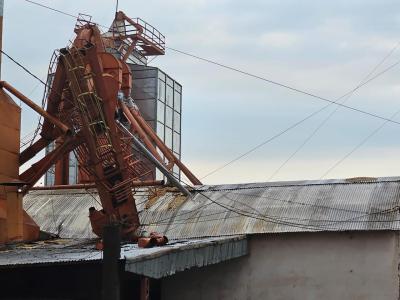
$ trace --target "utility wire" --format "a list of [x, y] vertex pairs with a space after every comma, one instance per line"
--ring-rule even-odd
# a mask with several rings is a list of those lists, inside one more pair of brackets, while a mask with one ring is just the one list
[[[17, 65], [30, 75], [36, 79], [43, 84], [43, 85], [48, 86], [44, 81], [37, 76], [24, 66], [9, 55], [7, 53], [0, 49], [0, 52], [4, 55], [14, 63]], [[24, 1], [28, 1], [30, 0], [26, 0]]]
[[[388, 122], [383, 122], [381, 125], [376, 128], [362, 140], [350, 151], [341, 158], [328, 169], [320, 178], [320, 180], [324, 178], [338, 166], [355, 152], [361, 147], [371, 138], [379, 132]], [[390, 117], [392, 118], [396, 117], [400, 112], [400, 110], [398, 110]]]
[[[209, 59], [170, 47], [165, 47], [168, 49], [202, 61], [210, 63], [229, 70], [234, 71], [253, 78], [261, 80], [270, 84], [276, 85], [286, 89], [318, 99], [333, 104], [364, 114], [368, 115], [372, 117], [381, 119], [385, 121], [385, 123], [390, 122], [400, 124], [400, 122], [366, 111], [343, 104], [317, 95], [279, 82], [235, 68]], [[202, 179], [207, 177], [256, 150], [260, 147], [271, 141], [315, 115], [326, 108], [326, 106], [289, 127], [280, 133], [253, 148], [231, 161], [211, 172], [202, 177]], [[77, 18], [77, 16], [65, 12], [31, 0], [23, 0], [30, 3], [70, 17]], [[46, 85], [46, 84], [24, 67], [12, 59], [16, 63], [26, 71]], [[108, 28], [108, 27], [100, 24], [96, 24], [102, 27]], [[391, 68], [400, 63], [399, 62], [389, 67]], [[305, 145], [312, 136], [303, 144]], [[319, 130], [318, 129], [311, 135], [313, 135]], [[4, 54], [11, 59], [8, 55], [1, 51]], [[118, 0], [117, 1], [117, 9], [118, 7]], [[356, 89], [350, 92], [353, 93]]]
[[[216, 191], [214, 189], [209, 191], [193, 190], [209, 200], [210, 202], [189, 211], [185, 211], [179, 214], [172, 216], [146, 224], [141, 224], [141, 226], [161, 225], [163, 224], [168, 226], [164, 231], [171, 230], [171, 224], [173, 229], [183, 223], [194, 219], [198, 220], [199, 216], [192, 216], [182, 219], [181, 218], [175, 221], [171, 221], [172, 217], [174, 220], [178, 217], [189, 214], [193, 215], [196, 211], [204, 209], [207, 206], [214, 204], [229, 210], [239, 215], [251, 217], [273, 223], [306, 229], [315, 229], [316, 226], [320, 231], [322, 229], [327, 230], [328, 228], [317, 225], [313, 225], [291, 222], [297, 218], [290, 218], [279, 216], [266, 215], [246, 203], [229, 198], [227, 194], [219, 196], [219, 199], [223, 197], [234, 203], [238, 203], [243, 206], [246, 206], [257, 213], [250, 212], [246, 210], [241, 210], [229, 205], [218, 203], [217, 200], [213, 200], [204, 193], [207, 192]], [[359, 219], [366, 216], [383, 213], [387, 211], [393, 211], [393, 208], [372, 213], [367, 213], [360, 211], [356, 211], [320, 205], [311, 204], [292, 201], [271, 197], [264, 197], [262, 198], [267, 198], [271, 200], [287, 202], [305, 205], [309, 205], [313, 207], [343, 211], [354, 213], [361, 214], [344, 220], [319, 220], [305, 219], [302, 221], [314, 222], [326, 221], [331, 222], [328, 224], [337, 223], [343, 223]], [[215, 212], [209, 214], [203, 215], [200, 217], [206, 217], [218, 214], [222, 214], [222, 212]], [[219, 189], [219, 191], [228, 191], [245, 189], [247, 188], [237, 188], [233, 189]], [[233, 193], [235, 194], [254, 197], [254, 195], [248, 195], [240, 193]], [[189, 184], [182, 180], [181, 182], [189, 186]], [[261, 186], [256, 188], [262, 188]]]
[[30, 3], [41, 7], [44, 8], [48, 9], [61, 14], [75, 18], [78, 16], [76, 16], [71, 14], [54, 8], [48, 6], [34, 1], [28, 0], [23, 0]]
[[[289, 161], [308, 143], [316, 134], [330, 119], [341, 107], [337, 106], [324, 120], [322, 120], [306, 139], [302, 142], [290, 156], [276, 169], [268, 179], [267, 181], [271, 181]], [[374, 73], [396, 50], [400, 46], [400, 42], [398, 42], [380, 62], [361, 80], [357, 87], [364, 83]], [[342, 103], [347, 102], [354, 94], [355, 90], [354, 92], [345, 97]], [[329, 104], [330, 107], [333, 104]]]
[[[287, 132], [303, 123], [314, 116], [328, 108], [332, 104], [329, 104], [317, 110], [283, 130], [245, 152], [233, 159], [224, 164], [208, 173], [201, 177], [200, 179], [203, 179], [221, 170], [237, 161], [246, 156], [265, 145], [271, 142], [277, 138], [281, 136]], [[363, 86], [367, 84], [385, 73], [396, 66], [400, 63], [400, 60], [382, 71], [371, 78], [345, 94], [336, 100], [337, 101], [349, 95]], [[399, 122], [394, 121], [398, 124]]]
[[[395, 121], [379, 115], [360, 109], [346, 105], [342, 104], [324, 97], [319, 96], [310, 92], [305, 91], [273, 80], [241, 70], [237, 68], [226, 65], [215, 61], [192, 54], [187, 52], [170, 47], [165, 48], [190, 57], [210, 63], [232, 71], [234, 71], [253, 78], [258, 79], [271, 84], [276, 85], [289, 90], [317, 99], [334, 104], [338, 105], [357, 112], [376, 118], [399, 124], [400, 126], [400, 122]], [[76, 18], [76, 16], [50, 7], [30, 0], [23, 0], [28, 2], [63, 14], [69, 16]], [[96, 23], [99, 26], [108, 28], [109, 27]]]
[[[224, 219], [235, 218], [239, 216], [243, 216], [268, 222], [275, 224], [283, 225], [291, 227], [300, 228], [310, 230], [335, 230], [335, 227], [326, 227], [332, 225], [341, 224], [349, 222], [369, 222], [373, 223], [378, 222], [391, 222], [394, 220], [358, 220], [364, 217], [368, 217], [373, 215], [377, 215], [398, 212], [399, 208], [398, 206], [393, 207], [388, 209], [384, 209], [376, 212], [366, 212], [356, 211], [362, 215], [353, 216], [349, 218], [340, 220], [334, 219], [317, 219], [299, 218], [267, 215], [262, 213], [256, 209], [246, 204], [245, 205], [251, 208], [255, 213], [232, 206], [212, 199], [203, 192], [196, 191], [202, 196], [208, 199], [210, 201], [206, 205], [214, 204], [223, 208], [236, 214], [236, 216], [231, 216]], [[175, 228], [180, 225], [184, 225], [188, 223], [198, 223], [200, 218], [202, 218], [223, 213], [224, 212], [216, 212], [205, 215], [189, 217], [185, 219], [179, 219], [175, 221], [171, 221], [172, 218], [176, 219], [179, 214], [174, 216], [146, 224], [142, 224], [141, 226], [167, 225], [166, 231], [171, 230], [171, 226]], [[219, 199], [223, 197], [234, 203], [244, 204], [245, 203], [229, 198], [226, 194], [219, 196]], [[221, 220], [221, 218], [202, 220], [201, 221], [206, 221]], [[322, 224], [309, 224], [310, 222], [326, 222]], [[184, 212], [182, 214], [194, 213], [194, 209], [190, 211]], [[294, 221], [306, 221], [308, 224], [293, 222]], [[199, 208], [203, 209], [205, 205], [204, 205]], [[168, 222], [161, 223], [166, 220]], [[195, 220], [192, 222], [189, 220]]]
[[351, 110], [364, 114], [368, 115], [372, 117], [400, 124], [400, 123], [382, 116], [364, 110], [349, 106], [327, 98], [323, 97], [317, 95], [282, 83], [263, 77], [233, 67], [208, 59], [186, 52], [176, 49], [170, 47], [166, 47], [167, 49], [198, 59], [221, 67], [227, 69], [237, 72], [250, 77], [255, 78], [268, 83], [279, 86], [286, 89], [324, 101], [333, 104], [344, 107]]

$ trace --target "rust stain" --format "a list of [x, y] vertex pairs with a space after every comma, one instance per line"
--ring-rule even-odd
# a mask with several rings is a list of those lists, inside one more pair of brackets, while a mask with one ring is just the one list
[[179, 194], [180, 195], [175, 196], [172, 200], [168, 205], [168, 209], [171, 210], [173, 210], [179, 208], [187, 199], [187, 197], [183, 195]]

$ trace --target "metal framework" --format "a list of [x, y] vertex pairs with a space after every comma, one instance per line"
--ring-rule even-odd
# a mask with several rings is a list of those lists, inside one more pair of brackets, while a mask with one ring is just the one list
[[[68, 154], [74, 151], [79, 163], [81, 183], [93, 182], [98, 191], [102, 206], [102, 210], [90, 209], [89, 216], [94, 234], [101, 236], [105, 225], [112, 223], [121, 224], [121, 237], [125, 240], [136, 241], [138, 237], [137, 230], [140, 223], [135, 203], [134, 194], [136, 186], [150, 186], [161, 185], [159, 181], [151, 180], [153, 171], [149, 166], [149, 162], [154, 163], [181, 192], [189, 195], [189, 191], [173, 178], [172, 169], [176, 165], [194, 185], [202, 184], [158, 137], [143, 118], [130, 97], [132, 85], [132, 75], [125, 61], [134, 49], [145, 56], [164, 54], [165, 46], [164, 36], [151, 26], [140, 19], [130, 19], [122, 12], [118, 12], [109, 32], [102, 35], [97, 26], [87, 16], [80, 16], [75, 27], [76, 37], [70, 46], [59, 51], [52, 59], [49, 71], [48, 87], [45, 92], [45, 110], [37, 105], [6, 82], [0, 82], [0, 86], [14, 95], [41, 115], [43, 121], [38, 128], [41, 137], [33, 142], [20, 153], [20, 165], [24, 164], [51, 143], [55, 142], [55, 148], [30, 168], [20, 175], [20, 180], [25, 182], [22, 192], [27, 193], [52, 165], [56, 164], [55, 172], [56, 184], [63, 185], [68, 174]], [[152, 234], [152, 244], [166, 242], [158, 234]], [[111, 48], [121, 53], [120, 59], [106, 50]], [[164, 160], [158, 151], [166, 158]]]

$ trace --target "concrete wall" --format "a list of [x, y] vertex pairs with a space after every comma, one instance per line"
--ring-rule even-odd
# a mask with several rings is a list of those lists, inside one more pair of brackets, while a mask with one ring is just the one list
[[370, 300], [399, 299], [399, 249], [397, 232], [363, 232], [341, 233], [332, 232], [316, 233], [299, 233], [253, 236], [249, 238], [250, 255], [248, 256], [205, 268], [188, 270], [162, 280], [162, 299], [188, 299], [192, 300], [201, 299], [257, 299], [280, 300], [301, 299], [312, 300], [317, 299], [332, 300], [345, 299]]

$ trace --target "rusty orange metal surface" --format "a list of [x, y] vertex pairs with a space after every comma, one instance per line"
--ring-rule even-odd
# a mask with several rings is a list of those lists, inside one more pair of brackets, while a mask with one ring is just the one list
[[[64, 185], [44, 186], [40, 186], [32, 187], [31, 190], [56, 190], [85, 189], [89, 189], [96, 188], [96, 187], [95, 183], [87, 183], [85, 184], [70, 184]], [[155, 181], [133, 181], [132, 184], [133, 187], [145, 187], [156, 186], [160, 186], [164, 185], [165, 182], [162, 180], [159, 180]]]
[[67, 133], [71, 130], [70, 129], [58, 119], [53, 116], [36, 104], [31, 100], [13, 87], [11, 85], [4, 81], [0, 81], [0, 87], [1, 87], [7, 90], [23, 102], [28, 106], [55, 125], [59, 128], [62, 132]]
[[[102, 35], [97, 25], [90, 21], [78, 19], [75, 29], [76, 36], [71, 46], [61, 49], [53, 62], [52, 82], [47, 94], [47, 106], [45, 110], [6, 82], [0, 80], [0, 87], [14, 95], [44, 118], [39, 139], [19, 154], [19, 123], [14, 126], [14, 134], [1, 124], [1, 113], [6, 111], [0, 109], [0, 134], [6, 140], [0, 150], [0, 172], [10, 174], [10, 179], [18, 179], [25, 182], [23, 187], [10, 187], [6, 191], [6, 199], [14, 198], [15, 214], [10, 218], [8, 212], [5, 218], [9, 222], [17, 220], [19, 233], [25, 231], [31, 237], [35, 235], [35, 224], [29, 217], [24, 215], [21, 206], [21, 195], [26, 194], [51, 166], [55, 164], [55, 182], [59, 189], [69, 184], [69, 152], [74, 151], [79, 163], [79, 183], [87, 183], [97, 188], [102, 210], [90, 209], [89, 216], [93, 231], [97, 235], [101, 237], [104, 226], [110, 223], [118, 222], [121, 226], [121, 236], [123, 240], [135, 241], [139, 238], [137, 231], [140, 225], [134, 195], [136, 187], [164, 184], [160, 181], [155, 181], [155, 171], [149, 164], [150, 160], [163, 170], [164, 174], [169, 175], [174, 165], [178, 166], [194, 185], [202, 183], [179, 161], [137, 111], [127, 107], [124, 103], [131, 101], [132, 75], [125, 61], [134, 50], [144, 56], [165, 54], [164, 36], [153, 27], [140, 19], [131, 19], [122, 12], [118, 12], [108, 35]], [[18, 176], [18, 167], [32, 158], [50, 143], [55, 143], [54, 149]], [[149, 237], [140, 240], [140, 244], [146, 247], [162, 245], [169, 241], [166, 237], [152, 232]], [[149, 154], [145, 157], [132, 143], [132, 133], [138, 135], [140, 142], [135, 146], [145, 144], [141, 151]], [[121, 52], [119, 57], [108, 52], [105, 45]], [[121, 122], [130, 123], [131, 128], [126, 131]], [[157, 147], [169, 161], [165, 163], [158, 152]], [[1, 90], [6, 99], [10, 98]], [[115, 24], [124, 24], [123, 31], [121, 26]], [[180, 186], [179, 181], [173, 184]]]
[[22, 207], [22, 195], [19, 190], [22, 183], [19, 179], [19, 158], [20, 136], [20, 117], [21, 111], [20, 107], [15, 104], [11, 97], [6, 94], [3, 89], [0, 89], [0, 135], [1, 139], [0, 148], [0, 243], [3, 243], [26, 240], [36, 240], [39, 236], [39, 228], [36, 224], [26, 213]]
[[138, 240], [138, 246], [141, 248], [149, 248], [157, 246], [162, 246], [167, 244], [168, 242], [168, 238], [165, 236], [161, 234], [155, 232], [151, 232], [149, 236], [147, 237], [140, 237]]
[[176, 164], [191, 182], [192, 184], [196, 185], [200, 185], [202, 184], [200, 180], [179, 160], [157, 135], [136, 109], [130, 107], [128, 114], [130, 113], [131, 117], [140, 125], [143, 130], [152, 140], [169, 161], [173, 164]]

